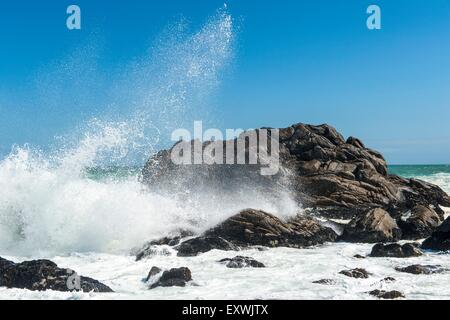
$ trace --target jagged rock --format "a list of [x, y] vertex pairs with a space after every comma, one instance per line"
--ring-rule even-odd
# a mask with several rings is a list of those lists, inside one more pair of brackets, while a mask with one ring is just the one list
[[340, 271], [339, 273], [349, 277], [356, 278], [370, 278], [368, 277], [372, 274], [366, 270], [362, 268], [354, 268], [356, 269], [346, 270]]
[[354, 242], [363, 242], [367, 243], [382, 242], [390, 242], [399, 240], [401, 237], [401, 231], [398, 227], [396, 221], [384, 210], [380, 208], [369, 210], [365, 215], [358, 216], [352, 219], [345, 228], [341, 239], [345, 241]]
[[370, 291], [369, 294], [378, 298], [383, 299], [390, 299], [405, 298], [404, 294], [398, 291], [394, 290], [390, 291], [380, 290], [377, 289], [377, 290]]
[[319, 279], [321, 280], [314, 281], [312, 282], [316, 284], [329, 285], [335, 285], [336, 283], [336, 281], [332, 279]]
[[[194, 193], [197, 188], [200, 192], [205, 186], [217, 193], [226, 190], [256, 190], [269, 199], [275, 199], [278, 191], [291, 190], [297, 199], [303, 206], [312, 208], [325, 216], [340, 218], [351, 218], [378, 207], [385, 209], [396, 219], [403, 213], [419, 205], [435, 208], [436, 213], [442, 217], [443, 212], [438, 205], [450, 207], [450, 198], [440, 187], [415, 179], [405, 179], [388, 173], [386, 161], [380, 153], [366, 147], [359, 139], [351, 137], [346, 140], [332, 127], [325, 124], [317, 126], [299, 123], [279, 130], [279, 156], [281, 169], [276, 175], [264, 176], [259, 173], [264, 164], [260, 161], [254, 165], [210, 164], [198, 165], [176, 165], [171, 160], [171, 153], [174, 149], [162, 150], [148, 161], [143, 170], [142, 177], [143, 182], [159, 190], [169, 190], [176, 193]], [[244, 133], [236, 139], [227, 142], [217, 141], [213, 145], [223, 149], [223, 159], [227, 157], [226, 144], [230, 145], [235, 154], [229, 158], [235, 159], [237, 144], [253, 134], [264, 134], [260, 129]], [[204, 142], [199, 150], [206, 150], [213, 142]], [[246, 156], [255, 149], [246, 147], [245, 152]], [[269, 130], [266, 134], [272, 138], [273, 132]]]
[[153, 266], [149, 272], [145, 281], [148, 282], [151, 278], [155, 276], [161, 272], [163, 271], [158, 267], [154, 266]]
[[73, 271], [69, 269], [61, 269], [54, 262], [47, 260], [39, 260], [27, 261], [20, 263], [16, 263], [0, 258], [0, 286], [11, 288], [27, 289], [35, 291], [53, 290], [58, 291], [65, 291], [80, 290], [84, 292], [113, 292], [112, 289], [96, 280], [83, 276], [79, 276]]
[[417, 265], [413, 265], [405, 267], [398, 267], [394, 269], [400, 272], [409, 273], [418, 275], [421, 274], [430, 274], [441, 273], [447, 270], [442, 267], [443, 266], [435, 265], [421, 265], [415, 264]]
[[220, 237], [216, 236], [201, 236], [183, 242], [175, 248], [178, 251], [177, 256], [194, 256], [214, 249], [228, 251], [235, 251], [239, 250], [239, 247], [224, 239]]
[[226, 267], [231, 268], [244, 268], [248, 267], [259, 268], [264, 268], [265, 266], [263, 263], [259, 262], [254, 259], [250, 257], [241, 256], [237, 256], [233, 258], [232, 259], [228, 258], [223, 259], [218, 262], [225, 263], [226, 263]]
[[411, 240], [422, 239], [430, 236], [432, 233], [442, 222], [439, 216], [432, 208], [426, 207], [422, 205], [419, 205], [414, 207], [411, 211], [409, 216], [405, 218], [401, 218], [398, 220], [398, 224], [402, 231], [402, 238]]
[[432, 234], [432, 235], [423, 242], [421, 248], [426, 249], [440, 251], [450, 251], [450, 218], [447, 218]]
[[402, 245], [398, 244], [399, 243], [387, 244], [380, 243], [375, 245], [372, 249], [370, 256], [373, 257], [391, 257], [400, 258], [417, 257], [423, 254], [419, 248], [418, 250], [418, 244], [411, 243], [407, 243]]
[[178, 251], [178, 256], [187, 256], [194, 255], [214, 249], [227, 250], [236, 250], [239, 248], [246, 248], [254, 246], [280, 247], [291, 247], [298, 248], [321, 244], [328, 241], [335, 241], [337, 237], [336, 233], [331, 229], [323, 226], [319, 221], [309, 217], [298, 216], [286, 222], [268, 213], [259, 210], [247, 209], [234, 216], [229, 218], [215, 227], [206, 231], [202, 236], [188, 240], [175, 247]]
[[153, 289], [157, 287], [169, 287], [174, 286], [185, 287], [186, 283], [192, 280], [191, 271], [185, 267], [179, 268], [173, 268], [169, 270], [164, 271], [162, 275], [159, 280], [150, 286], [150, 289]]

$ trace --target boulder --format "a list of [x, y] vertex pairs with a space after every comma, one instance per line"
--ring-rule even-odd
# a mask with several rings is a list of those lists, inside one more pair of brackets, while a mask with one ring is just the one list
[[113, 292], [113, 290], [107, 286], [94, 279], [82, 276], [78, 276], [73, 270], [59, 268], [54, 262], [47, 260], [35, 260], [16, 263], [0, 258], [0, 286], [10, 288], [28, 289], [34, 291], [54, 290], [57, 291], [72, 291], [74, 290], [86, 292]]
[[153, 289], [157, 287], [169, 287], [174, 286], [185, 287], [186, 283], [192, 280], [191, 271], [185, 267], [179, 268], [173, 268], [169, 270], [164, 271], [160, 278], [155, 283], [150, 286], [150, 289]]
[[377, 290], [370, 291], [369, 294], [378, 298], [383, 299], [390, 299], [405, 298], [404, 294], [398, 291], [394, 290], [390, 291], [381, 290], [375, 289]]
[[352, 242], [362, 242], [366, 243], [385, 242], [391, 242], [399, 240], [401, 237], [401, 232], [395, 220], [384, 210], [380, 208], [376, 208], [368, 211], [366, 214], [357, 216], [351, 220], [345, 228], [341, 238], [342, 240]]
[[373, 257], [391, 257], [400, 258], [417, 257], [423, 254], [419, 248], [418, 249], [418, 244], [412, 243], [408, 243], [401, 245], [397, 243], [389, 244], [377, 243], [372, 249], [370, 256]]
[[424, 240], [421, 247], [425, 249], [440, 251], [450, 251], [450, 216], [434, 231], [430, 237]]
[[344, 270], [339, 272], [339, 273], [349, 277], [356, 278], [370, 278], [368, 277], [372, 274], [366, 270], [362, 268], [354, 268], [356, 269]]
[[264, 268], [265, 266], [263, 263], [259, 262], [254, 259], [250, 257], [241, 256], [237, 256], [231, 259], [229, 258], [222, 259], [218, 262], [222, 263], [226, 263], [226, 267], [231, 268], [244, 268], [248, 267], [257, 268]]
[[413, 208], [408, 216], [398, 219], [398, 224], [402, 231], [402, 238], [411, 240], [422, 239], [430, 236], [432, 233], [442, 222], [439, 215], [432, 209], [428, 207], [422, 205], [418, 205]]
[[409, 273], [417, 275], [422, 274], [430, 274], [441, 273], [447, 270], [441, 266], [437, 265], [422, 265], [416, 264], [411, 266], [403, 267], [399, 267], [395, 268], [395, 270], [400, 272]]
[[[417, 179], [407, 179], [388, 174], [387, 163], [380, 153], [365, 146], [361, 140], [351, 137], [346, 140], [336, 129], [329, 125], [313, 125], [298, 123], [286, 128], [279, 129], [279, 154], [280, 170], [274, 175], [261, 175], [260, 169], [267, 166], [259, 156], [257, 163], [244, 165], [220, 164], [179, 165], [172, 162], [171, 155], [179, 144], [167, 150], [161, 150], [147, 162], [142, 172], [142, 181], [154, 190], [167, 190], [174, 193], [189, 194], [204, 190], [205, 186], [217, 194], [230, 190], [257, 191], [268, 199], [277, 199], [277, 193], [290, 190], [295, 198], [306, 208], [311, 208], [325, 216], [348, 219], [374, 208], [384, 208], [396, 219], [402, 214], [420, 205], [434, 209], [441, 218], [444, 214], [438, 205], [450, 207], [450, 198], [441, 188]], [[275, 131], [269, 129], [266, 133], [261, 129], [246, 132], [234, 140], [213, 142], [215, 146], [223, 151], [223, 159], [226, 159], [228, 150], [233, 151], [233, 155], [227, 155], [231, 159], [236, 159], [237, 146], [244, 143], [252, 134], [267, 134], [268, 142], [274, 135]], [[203, 152], [211, 146], [212, 141], [206, 141], [199, 144]], [[254, 148], [245, 147], [246, 160]], [[193, 146], [200, 141], [191, 141]]]
[[286, 247], [301, 248], [325, 243], [335, 241], [337, 237], [336, 233], [330, 228], [324, 226], [317, 220], [310, 217], [298, 216], [287, 221], [283, 221], [271, 214], [259, 210], [247, 209], [227, 219], [215, 227], [206, 231], [202, 236], [188, 240], [175, 247], [178, 251], [178, 256], [191, 256], [214, 249], [227, 250], [237, 250], [240, 248], [247, 248], [255, 246], [278, 247]]

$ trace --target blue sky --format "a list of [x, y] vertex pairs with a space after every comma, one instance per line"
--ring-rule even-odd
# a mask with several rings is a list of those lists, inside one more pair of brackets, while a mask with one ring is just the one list
[[[450, 2], [446, 0], [371, 0], [310, 0], [274, 1], [230, 0], [225, 3], [235, 22], [235, 44], [232, 62], [222, 76], [220, 86], [210, 101], [223, 128], [282, 127], [298, 122], [331, 124], [344, 134], [360, 137], [367, 145], [383, 152], [390, 163], [450, 163]], [[103, 91], [111, 89], [105, 85], [109, 75], [144, 54], [165, 28], [182, 17], [188, 21], [192, 30], [201, 27], [225, 1], [193, 1], [178, 0], [156, 1], [130, 0], [125, 1], [87, 0], [59, 1], [43, 0], [35, 1], [15, 0], [0, 4], [0, 154], [7, 154], [12, 144], [28, 143], [43, 147], [52, 144], [55, 136], [69, 132], [91, 117], [107, 112], [111, 105], [102, 103]], [[65, 25], [66, 9], [69, 4], [78, 4], [82, 11], [82, 31], [68, 31]], [[382, 12], [382, 30], [370, 31], [366, 28], [366, 8], [371, 4], [380, 5]], [[79, 81], [65, 82], [64, 59], [76, 59], [79, 53], [82, 68], [68, 69]]]

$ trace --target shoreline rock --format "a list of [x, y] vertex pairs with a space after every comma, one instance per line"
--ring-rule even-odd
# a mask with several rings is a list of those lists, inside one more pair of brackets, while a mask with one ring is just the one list
[[421, 247], [422, 249], [426, 249], [438, 251], [450, 251], [450, 216], [432, 233], [430, 237], [424, 240]]
[[231, 258], [225, 258], [220, 260], [219, 262], [222, 263], [226, 263], [226, 267], [229, 268], [249, 268], [247, 267], [256, 268], [265, 268], [264, 264], [250, 257], [240, 256], [236, 256], [236, 257], [229, 259]]
[[113, 292], [112, 289], [98, 281], [89, 277], [79, 276], [72, 270], [59, 268], [56, 264], [49, 260], [40, 260], [26, 261], [19, 263], [15, 263], [7, 260], [0, 257], [0, 286], [10, 288], [28, 289], [34, 291], [43, 291], [47, 290], [64, 291], [103, 292], [101, 293]]
[[[186, 286], [187, 282], [192, 281], [192, 275], [190, 269], [185, 267], [178, 268], [173, 268], [169, 270], [164, 271], [159, 279], [149, 287], [152, 289], [159, 287], [170, 287], [175, 286], [182, 287]], [[159, 270], [151, 268], [155, 272]], [[158, 273], [161, 271], [157, 272]]]
[[402, 258], [417, 257], [423, 254], [418, 247], [420, 245], [413, 243], [408, 243], [401, 245], [397, 243], [387, 244], [379, 243], [374, 246], [370, 254], [370, 257], [387, 257]]

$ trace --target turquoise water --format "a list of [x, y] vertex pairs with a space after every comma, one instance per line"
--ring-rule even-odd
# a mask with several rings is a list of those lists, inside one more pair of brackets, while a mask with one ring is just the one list
[[438, 174], [450, 174], [450, 165], [392, 165], [388, 167], [389, 173], [398, 175], [406, 178], [417, 177], [430, 176]]

